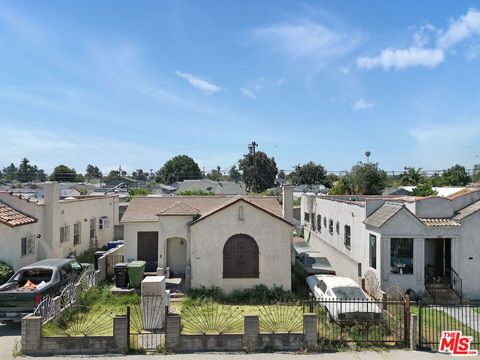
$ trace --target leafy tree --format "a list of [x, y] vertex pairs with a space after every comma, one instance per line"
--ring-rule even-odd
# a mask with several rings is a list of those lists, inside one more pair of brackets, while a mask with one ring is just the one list
[[43, 169], [39, 169], [37, 173], [37, 179], [41, 182], [45, 182], [47, 179], [48, 178], [44, 170]]
[[407, 186], [412, 185], [417, 185], [423, 182], [424, 178], [422, 171], [421, 173], [421, 168], [408, 167], [402, 176], [400, 181], [401, 185]]
[[12, 266], [2, 261], [0, 261], [0, 285], [1, 285], [8, 281], [10, 278], [14, 273]]
[[[253, 154], [246, 154], [243, 158], [239, 160], [239, 169], [243, 174], [243, 179], [247, 187], [251, 191], [262, 192], [274, 186], [274, 184], [278, 169], [274, 158], [269, 158], [264, 152], [258, 151], [256, 154], [256, 171], [254, 175], [254, 161]], [[254, 186], [254, 179], [255, 181], [255, 189]]]
[[459, 165], [457, 164], [448, 169], [444, 172], [442, 176], [444, 179], [447, 185], [454, 186], [466, 186], [471, 180], [464, 166]]
[[75, 182], [83, 182], [85, 181], [85, 177], [81, 174], [77, 174], [75, 178]]
[[127, 175], [127, 172], [124, 170], [118, 171], [120, 170], [111, 170], [108, 175], [107, 178], [108, 179], [110, 179], [118, 177], [122, 177]]
[[77, 177], [77, 174], [74, 168], [69, 168], [68, 166], [61, 164], [54, 168], [53, 172], [50, 176], [50, 180], [54, 181], [65, 182], [75, 182]]
[[222, 175], [220, 166], [217, 166], [217, 169], [213, 169], [211, 172], [206, 175], [206, 179], [207, 178], [214, 181], [220, 181], [223, 179], [223, 175]]
[[137, 188], [135, 189], [130, 189], [128, 190], [129, 196], [127, 197], [127, 201], [131, 201], [132, 198], [136, 196], [144, 196], [150, 194], [150, 191], [144, 188]]
[[133, 172], [132, 173], [132, 178], [139, 181], [146, 181], [148, 176], [148, 172], [143, 171], [143, 169], [138, 169]]
[[428, 196], [437, 195], [438, 193], [437, 191], [433, 190], [431, 185], [427, 183], [419, 184], [419, 185], [413, 189], [412, 194], [414, 196], [419, 196], [424, 197]]
[[475, 164], [473, 168], [473, 172], [472, 181], [473, 182], [477, 183], [480, 182], [480, 164]]
[[303, 165], [298, 164], [294, 167], [294, 171], [289, 174], [289, 178], [293, 184], [297, 185], [304, 184], [310, 185], [317, 184], [325, 184], [327, 179], [326, 176], [326, 171], [323, 166], [312, 161], [311, 161]]
[[277, 176], [279, 179], [286, 179], [287, 177], [284, 171], [282, 170], [280, 170]]
[[102, 173], [98, 167], [90, 164], [88, 164], [86, 169], [85, 178], [90, 179], [98, 179], [102, 177]]
[[207, 192], [203, 190], [199, 189], [195, 190], [185, 190], [177, 192], [176, 191], [176, 195], [185, 196], [205, 196], [214, 195], [214, 193], [210, 191]]
[[16, 180], [17, 180], [17, 176], [18, 170], [16, 166], [12, 163], [11, 164], [3, 169], [3, 176], [4, 180], [10, 182]]
[[347, 195], [352, 193], [350, 186], [346, 177], [344, 176], [345, 177], [341, 177], [331, 189], [328, 194], [335, 195]]
[[17, 179], [21, 182], [30, 182], [37, 178], [38, 169], [37, 166], [32, 166], [27, 158], [23, 158], [18, 168], [17, 175]]
[[234, 181], [236, 182], [240, 181], [242, 177], [241, 173], [237, 170], [236, 166], [235, 165], [231, 167], [229, 171], [229, 176], [228, 180], [230, 181]]
[[445, 178], [441, 175], [437, 173], [434, 173], [433, 175], [428, 178], [425, 182], [429, 184], [433, 187], [437, 187], [446, 186], [448, 185]]
[[345, 185], [348, 190], [348, 193], [360, 195], [377, 195], [381, 194], [387, 183], [387, 176], [386, 172], [380, 169], [376, 163], [365, 163], [359, 162], [358, 164], [353, 166], [351, 172], [344, 176]]
[[197, 163], [190, 157], [186, 155], [178, 155], [171, 159], [166, 162], [163, 166], [156, 174], [156, 181], [165, 183], [170, 184], [178, 181], [182, 181], [188, 179], [198, 179], [202, 178], [202, 173]]

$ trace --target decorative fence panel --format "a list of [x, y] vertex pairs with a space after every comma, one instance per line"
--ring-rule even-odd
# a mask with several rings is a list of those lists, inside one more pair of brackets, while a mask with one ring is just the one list
[[439, 347], [442, 331], [461, 331], [463, 336], [471, 336], [472, 340], [470, 343], [471, 349], [480, 350], [480, 303], [473, 301], [467, 304], [448, 303], [438, 304], [425, 304], [419, 301], [418, 308], [418, 340], [419, 348], [423, 350], [437, 351]]

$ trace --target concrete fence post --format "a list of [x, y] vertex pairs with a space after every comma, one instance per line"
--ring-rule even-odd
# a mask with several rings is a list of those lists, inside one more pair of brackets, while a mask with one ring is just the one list
[[34, 316], [31, 314], [26, 316], [22, 319], [21, 340], [22, 349], [25, 354], [28, 355], [32, 353], [41, 348], [42, 316]]
[[101, 283], [107, 279], [107, 255], [102, 255], [98, 260], [98, 270], [100, 273], [98, 278]]
[[251, 350], [255, 349], [258, 342], [259, 330], [259, 319], [258, 315], [244, 315], [244, 335], [245, 347], [252, 348]]
[[410, 313], [410, 336], [409, 340], [410, 344], [410, 350], [416, 350], [417, 340], [417, 328], [418, 324], [417, 319], [417, 315], [412, 313]]
[[59, 296], [57, 296], [53, 298], [54, 308], [54, 317], [56, 320], [59, 316], [60, 317], [62, 311], [61, 304], [61, 297]]
[[175, 350], [178, 346], [180, 340], [181, 324], [181, 319], [180, 315], [176, 314], [166, 316], [166, 330], [165, 339], [167, 348]]
[[118, 349], [123, 349], [127, 350], [129, 346], [128, 329], [128, 317], [124, 315], [118, 315], [113, 319], [114, 325], [113, 333], [115, 340]]
[[317, 329], [317, 315], [314, 313], [305, 313], [303, 316], [303, 330], [305, 338], [305, 345], [309, 348], [313, 348], [317, 346], [317, 340], [318, 336]]

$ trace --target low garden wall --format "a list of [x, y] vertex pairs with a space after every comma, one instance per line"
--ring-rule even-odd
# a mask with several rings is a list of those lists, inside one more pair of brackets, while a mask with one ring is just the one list
[[42, 316], [27, 315], [22, 320], [22, 325], [21, 340], [23, 353], [27, 355], [62, 355], [85, 354], [125, 353], [128, 349], [128, 320], [127, 316], [116, 316], [113, 320], [113, 336], [58, 336], [46, 337], [42, 336]]
[[259, 317], [256, 315], [248, 315], [244, 317], [244, 334], [210, 334], [188, 335], [181, 333], [181, 316], [176, 314], [167, 316], [166, 331], [166, 347], [171, 350], [178, 352], [211, 351], [255, 351], [269, 349], [279, 351], [294, 351], [304, 348], [314, 348], [317, 344], [317, 319], [316, 314], [303, 314], [303, 333], [260, 333], [259, 328]]

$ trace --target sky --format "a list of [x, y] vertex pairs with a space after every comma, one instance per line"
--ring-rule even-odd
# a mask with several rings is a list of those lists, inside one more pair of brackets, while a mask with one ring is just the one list
[[219, 166], [226, 171], [248, 150], [246, 145], [255, 140], [259, 145], [257, 149], [275, 157], [279, 169], [288, 169], [311, 160], [322, 164], [330, 171], [346, 170], [359, 161], [365, 161], [365, 150], [384, 170], [401, 170], [406, 166], [421, 167], [425, 170], [444, 169], [458, 162], [469, 168], [480, 161], [480, 4], [476, 1], [284, 1], [61, 1], [7, 1], [0, 2], [0, 168], [26, 157], [49, 173], [60, 162], [83, 172], [89, 162], [107, 171], [120, 166], [129, 172], [139, 168], [158, 170], [167, 159], [179, 154], [191, 155], [205, 171]]

